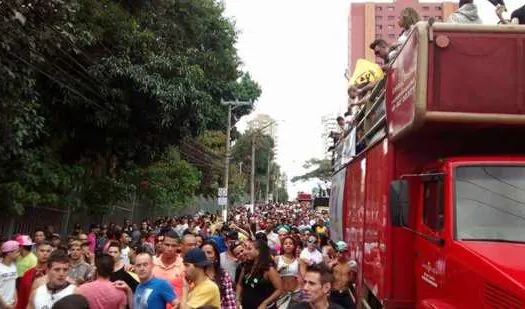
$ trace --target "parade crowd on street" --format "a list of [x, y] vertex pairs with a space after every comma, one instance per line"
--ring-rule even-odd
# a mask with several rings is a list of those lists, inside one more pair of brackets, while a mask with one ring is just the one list
[[122, 225], [93, 223], [88, 229], [76, 224], [71, 235], [58, 235], [52, 226], [37, 229], [30, 235], [18, 234], [2, 242], [0, 269], [0, 309], [15, 309], [89, 308], [94, 309], [128, 308], [132, 309], [195, 308], [249, 309], [276, 308], [332, 308], [355, 308], [355, 290], [356, 262], [349, 259], [347, 243], [330, 237], [328, 212], [313, 209], [310, 203], [259, 204], [252, 213], [247, 207], [232, 208], [226, 223], [214, 214], [203, 213], [190, 217], [146, 219], [137, 224], [125, 219]]

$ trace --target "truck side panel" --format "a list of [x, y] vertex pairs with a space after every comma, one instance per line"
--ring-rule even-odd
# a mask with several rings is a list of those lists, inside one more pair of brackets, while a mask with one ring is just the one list
[[347, 241], [349, 248], [350, 258], [354, 260], [358, 263], [357, 286], [358, 290], [362, 289], [363, 261], [363, 239], [364, 217], [365, 186], [366, 166], [366, 160], [363, 156], [353, 160], [347, 167], [345, 193], [345, 201], [346, 205], [344, 214], [345, 218], [345, 241]]
[[388, 142], [386, 138], [368, 151], [367, 155], [366, 170], [367, 168], [366, 181], [365, 210], [364, 245], [364, 259], [363, 263], [364, 271], [364, 280], [367, 285], [379, 299], [383, 299], [389, 296], [389, 283], [390, 257], [388, 254], [391, 250], [388, 236], [390, 232], [388, 200], [388, 188], [391, 178], [391, 162], [388, 150]]
[[430, 88], [427, 111], [470, 113], [520, 115], [525, 114], [525, 33], [518, 33], [506, 35], [490, 31], [475, 33], [460, 30], [452, 31], [439, 30], [435, 32], [436, 40], [442, 40], [446, 38], [449, 42], [446, 46], [441, 47], [437, 44], [429, 44], [429, 84]]

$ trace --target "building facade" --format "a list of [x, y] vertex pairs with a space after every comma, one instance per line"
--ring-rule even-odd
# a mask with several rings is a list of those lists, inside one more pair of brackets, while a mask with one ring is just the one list
[[404, 8], [409, 7], [416, 9], [423, 20], [427, 20], [433, 16], [438, 22], [445, 20], [451, 13], [457, 9], [457, 4], [450, 2], [420, 2], [417, 0], [393, 0], [395, 1], [351, 3], [348, 19], [348, 67], [350, 74], [353, 72], [354, 66], [357, 59], [362, 58], [375, 62], [375, 56], [369, 45], [377, 38], [382, 38], [391, 43], [396, 42], [402, 30], [398, 24], [398, 17]]

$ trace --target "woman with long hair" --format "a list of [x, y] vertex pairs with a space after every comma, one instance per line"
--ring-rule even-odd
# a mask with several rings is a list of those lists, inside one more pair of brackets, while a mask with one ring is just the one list
[[215, 242], [211, 240], [206, 240], [202, 243], [201, 248], [207, 256], [208, 260], [212, 262], [212, 266], [206, 269], [206, 273], [209, 278], [216, 283], [219, 288], [220, 293], [221, 305], [221, 309], [237, 309], [235, 294], [233, 289], [232, 278], [224, 271], [220, 265], [220, 258], [219, 251]]
[[240, 279], [237, 285], [237, 300], [243, 308], [250, 309], [277, 309], [276, 302], [282, 292], [282, 283], [281, 278], [275, 267], [267, 242], [259, 239], [255, 241], [247, 243], [245, 254], [250, 263], [241, 271]]
[[282, 281], [284, 295], [279, 299], [279, 303], [282, 304], [298, 301], [300, 300], [300, 290], [299, 290], [301, 279], [299, 264], [299, 260], [297, 257], [297, 241], [291, 236], [285, 236], [281, 241], [281, 247], [280, 254], [275, 257], [275, 262]]
[[403, 29], [398, 39], [397, 45], [399, 46], [403, 44], [407, 40], [409, 32], [413, 27], [420, 19], [418, 12], [414, 8], [410, 7], [405, 7], [401, 12], [398, 18], [398, 25]]

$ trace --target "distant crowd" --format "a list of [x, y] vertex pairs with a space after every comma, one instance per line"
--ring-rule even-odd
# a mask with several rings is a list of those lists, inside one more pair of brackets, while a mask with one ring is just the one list
[[86, 308], [97, 309], [130, 308], [135, 309], [260, 308], [327, 308], [338, 309], [355, 307], [355, 283], [357, 263], [349, 254], [348, 246], [344, 241], [330, 238], [330, 221], [326, 212], [315, 210], [310, 203], [283, 203], [256, 206], [254, 213], [244, 206], [232, 210], [226, 224], [216, 216], [208, 213], [189, 217], [161, 218], [153, 222], [147, 219], [136, 225], [125, 219], [123, 225], [92, 224], [87, 230], [78, 224], [66, 238], [54, 232], [53, 226], [35, 230], [32, 235], [16, 235], [2, 243], [0, 269], [0, 308], [19, 309]]

